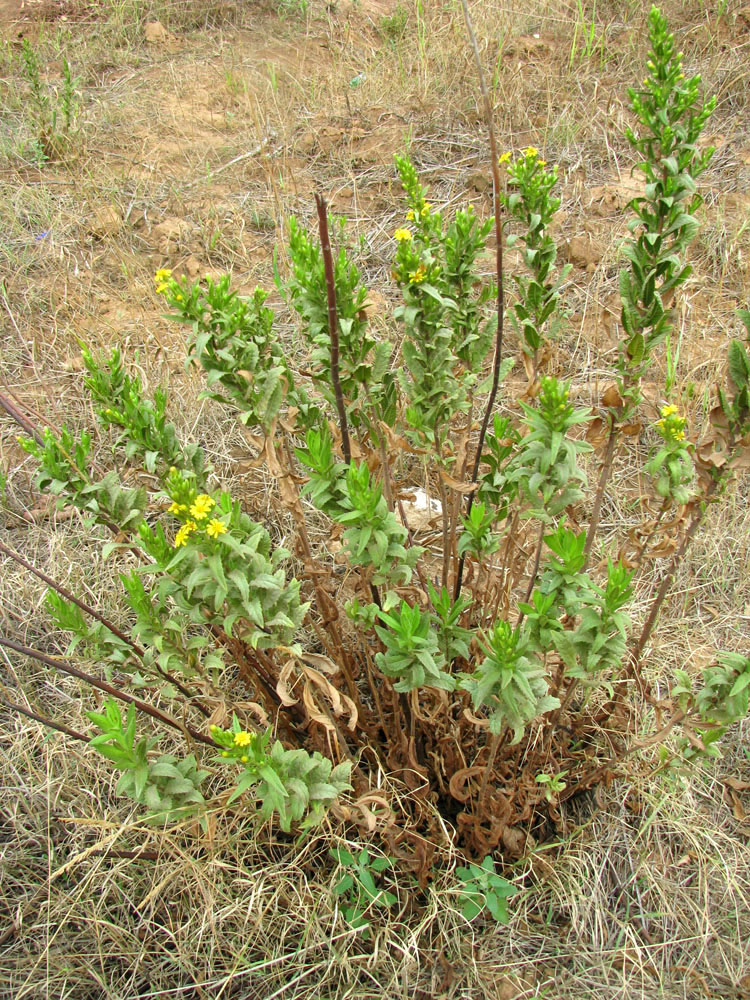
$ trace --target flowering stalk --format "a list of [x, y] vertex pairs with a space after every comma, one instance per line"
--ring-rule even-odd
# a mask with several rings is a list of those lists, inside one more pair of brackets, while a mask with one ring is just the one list
[[523, 351], [531, 358], [531, 378], [536, 378], [539, 362], [539, 350], [544, 343], [553, 336], [561, 320], [559, 309], [560, 288], [573, 265], [566, 265], [555, 280], [554, 271], [557, 254], [556, 241], [548, 234], [548, 227], [561, 202], [559, 197], [552, 197], [551, 193], [558, 181], [558, 167], [546, 170], [546, 164], [535, 147], [526, 148], [516, 160], [512, 162], [510, 153], [503, 153], [499, 162], [508, 164], [508, 185], [512, 190], [502, 198], [509, 215], [520, 223], [523, 230], [520, 234], [507, 236], [507, 246], [512, 247], [519, 241], [523, 246], [523, 262], [530, 275], [513, 275], [519, 297], [510, 309], [511, 321], [519, 337]]
[[680, 504], [687, 504], [691, 498], [692, 494], [688, 487], [695, 475], [690, 444], [685, 441], [685, 431], [686, 419], [678, 414], [677, 407], [673, 405], [667, 405], [660, 410], [661, 417], [656, 423], [656, 429], [664, 442], [645, 466], [645, 471], [656, 480], [656, 491], [664, 500]]
[[710, 146], [699, 152], [697, 142], [716, 103], [716, 97], [699, 104], [700, 75], [686, 80], [682, 68], [683, 53], [675, 51], [674, 36], [668, 32], [666, 20], [654, 6], [649, 15], [651, 50], [647, 64], [649, 72], [640, 89], [629, 88], [630, 105], [640, 124], [640, 134], [629, 128], [625, 131], [632, 148], [641, 158], [634, 168], [645, 176], [645, 194], [629, 202], [635, 216], [628, 227], [637, 235], [622, 247], [630, 266], [620, 272], [621, 319], [625, 337], [619, 350], [617, 404], [608, 408], [609, 434], [587, 537], [586, 553], [589, 557], [598, 528], [601, 506], [611, 472], [620, 427], [631, 420], [641, 398], [640, 382], [651, 362], [652, 350], [665, 339], [672, 327], [671, 301], [677, 288], [686, 281], [692, 270], [682, 258], [699, 225], [693, 214], [702, 201], [694, 181], [706, 170], [715, 149]]

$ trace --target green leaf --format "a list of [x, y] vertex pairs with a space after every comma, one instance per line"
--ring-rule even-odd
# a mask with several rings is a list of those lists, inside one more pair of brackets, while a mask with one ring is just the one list
[[259, 775], [265, 780], [270, 790], [275, 793], [283, 799], [287, 798], [288, 793], [286, 788], [273, 767], [269, 765], [263, 765], [258, 770]]
[[334, 886], [333, 891], [335, 895], [340, 895], [346, 892], [354, 886], [354, 877], [348, 873], [343, 876], [343, 878]]
[[486, 903], [487, 907], [494, 918], [499, 923], [507, 924], [509, 918], [508, 916], [507, 905], [504, 900], [492, 893], [489, 893], [486, 899]]
[[741, 390], [743, 387], [747, 386], [750, 379], [750, 361], [744, 346], [738, 339], [734, 339], [730, 342], [728, 361], [730, 378], [737, 390]]
[[750, 672], [745, 672], [738, 677], [734, 683], [730, 691], [729, 697], [734, 697], [750, 685]]
[[471, 921], [483, 911], [484, 907], [484, 903], [481, 904], [472, 899], [470, 899], [463, 904], [461, 910], [462, 915], [469, 921]]

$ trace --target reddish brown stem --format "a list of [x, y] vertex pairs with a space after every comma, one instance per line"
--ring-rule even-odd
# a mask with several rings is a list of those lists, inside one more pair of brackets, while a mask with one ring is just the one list
[[[538, 540], [536, 548], [534, 564], [527, 588], [524, 600], [527, 604], [530, 599], [533, 592], [539, 570], [544, 539], [544, 532], [545, 524], [541, 521]], [[519, 613], [518, 624], [520, 625], [524, 617], [523, 613]]]
[[604, 461], [601, 470], [590, 523], [587, 534], [584, 552], [586, 563], [588, 563], [592, 546], [594, 542], [599, 523], [604, 493], [612, 471], [615, 447], [618, 434], [618, 426], [613, 413], [611, 417], [612, 423], [610, 429]]
[[0, 394], [0, 405], [5, 411], [29, 436], [33, 437], [37, 444], [43, 446], [44, 440], [42, 436], [34, 426], [8, 397], [4, 394]]
[[631, 654], [631, 672], [637, 672], [643, 652], [653, 630], [662, 604], [671, 586], [680, 563], [705, 516], [707, 503], [719, 484], [714, 480], [707, 487], [701, 504], [687, 529], [680, 547], [673, 555], [669, 568], [651, 605], [650, 611], [637, 642]]
[[719, 486], [719, 481], [712, 481], [706, 489], [701, 506], [689, 525], [679, 549], [674, 553], [667, 572], [651, 604], [650, 610], [637, 641], [630, 652], [626, 667], [621, 678], [617, 681], [613, 698], [603, 705], [596, 717], [596, 721], [601, 724], [609, 718], [615, 710], [630, 678], [635, 678], [643, 694], [647, 695], [648, 690], [641, 673], [641, 662], [644, 650], [656, 623], [659, 612], [672, 584], [679, 565], [705, 516], [707, 502]]
[[39, 579], [46, 583], [64, 598], [101, 623], [111, 632], [132, 648], [133, 652], [141, 659], [144, 654], [144, 650], [128, 636], [121, 631], [112, 623], [53, 579], [30, 563], [17, 553], [0, 542], [0, 552], [6, 555], [25, 568]]
[[493, 734], [490, 743], [488, 759], [482, 776], [482, 780], [480, 789], [476, 819], [477, 824], [480, 824], [484, 813], [485, 801], [489, 784], [497, 755], [499, 750], [504, 744], [508, 731], [506, 730], [501, 737], [499, 733]]
[[[502, 356], [504, 321], [503, 244], [502, 226], [500, 219], [500, 179], [499, 164], [493, 120], [493, 112], [485, 79], [475, 33], [466, 0], [462, 0], [463, 13], [466, 26], [473, 50], [483, 102], [486, 124], [489, 136], [491, 168], [493, 183], [493, 208], [496, 243], [497, 303], [497, 326], [493, 368], [492, 385], [480, 431], [472, 473], [471, 482], [477, 482], [484, 442], [497, 394]], [[458, 563], [454, 593], [454, 600], [458, 600], [461, 592], [464, 568], [465, 555], [461, 555]], [[474, 497], [473, 492], [467, 500], [467, 517], [471, 513]]]
[[351, 462], [351, 452], [348, 431], [346, 411], [340, 380], [339, 358], [338, 317], [337, 313], [334, 268], [328, 228], [327, 206], [324, 197], [316, 193], [315, 198], [318, 215], [320, 240], [324, 264], [328, 304], [328, 319], [330, 343], [331, 375], [339, 419], [344, 459], [347, 465]]
[[25, 707], [11, 701], [4, 696], [0, 696], [0, 700], [10, 709], [19, 713], [40, 723], [47, 728], [58, 731], [72, 738], [85, 743], [89, 743], [89, 737], [65, 725], [42, 716]]
[[63, 659], [50, 657], [40, 651], [17, 642], [4, 636], [0, 636], [0, 645], [6, 647], [46, 665], [80, 679], [91, 686], [107, 693], [119, 700], [129, 704], [134, 704], [136, 708], [160, 722], [188, 735], [198, 742], [211, 746], [215, 745], [212, 740], [190, 726], [181, 723], [166, 713], [96, 677], [74, 667]]
[[[60, 584], [27, 561], [17, 553], [0, 542], [0, 551], [21, 565], [38, 578], [47, 584], [65, 599], [78, 607], [88, 615], [101, 623], [111, 632], [132, 648], [135, 655], [142, 659], [145, 652], [140, 646], [92, 607], [82, 601]], [[209, 710], [199, 702], [195, 694], [170, 673], [162, 669], [158, 664], [154, 664], [156, 669], [164, 679], [171, 683], [207, 718], [210, 714]]]

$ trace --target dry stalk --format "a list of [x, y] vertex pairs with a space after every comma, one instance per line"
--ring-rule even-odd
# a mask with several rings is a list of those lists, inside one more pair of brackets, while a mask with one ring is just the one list
[[[466, 0], [461, 0], [464, 19], [474, 55], [482, 97], [486, 124], [489, 136], [491, 169], [493, 181], [493, 207], [496, 243], [497, 305], [497, 325], [493, 367], [492, 385], [482, 423], [472, 470], [471, 483], [477, 483], [484, 442], [498, 389], [503, 343], [504, 321], [503, 248], [503, 237], [500, 216], [500, 181], [499, 164], [493, 119], [493, 110], [491, 106], [475, 33]], [[461, 592], [465, 559], [463, 554], [458, 563], [454, 593], [454, 600], [458, 600]], [[474, 495], [472, 492], [467, 499], [467, 517], [471, 512]]]
[[315, 198], [317, 209], [322, 252], [324, 263], [328, 303], [328, 318], [330, 346], [331, 379], [333, 384], [340, 426], [344, 459], [348, 466], [351, 461], [351, 452], [347, 422], [346, 409], [341, 386], [339, 364], [338, 318], [337, 312], [334, 269], [328, 228], [327, 205], [323, 196], [316, 193]]
[[[102, 624], [117, 637], [130, 646], [136, 656], [142, 659], [145, 651], [135, 642], [95, 609], [78, 598], [66, 588], [38, 569], [17, 553], [0, 542], [0, 551], [22, 566], [53, 589], [65, 599]], [[177, 678], [169, 672], [164, 670], [158, 663], [154, 663], [155, 668], [163, 678], [172, 684], [207, 718], [210, 714], [209, 710], [198, 700], [197, 695], [188, 688]]]
[[180, 722], [170, 715], [96, 677], [76, 668], [61, 658], [53, 658], [40, 651], [17, 642], [4, 636], [0, 636], [0, 645], [36, 660], [48, 666], [73, 676], [127, 704], [133, 704], [136, 708], [160, 722], [182, 733], [189, 741], [188, 736], [200, 743], [213, 747], [213, 741], [189, 725]]

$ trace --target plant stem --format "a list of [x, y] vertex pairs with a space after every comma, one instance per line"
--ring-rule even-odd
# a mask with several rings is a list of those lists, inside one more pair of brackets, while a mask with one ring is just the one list
[[616, 684], [614, 695], [597, 713], [596, 722], [602, 723], [613, 714], [626, 687], [628, 678], [635, 677], [643, 695], [647, 696], [647, 687], [641, 673], [641, 661], [644, 650], [653, 630], [661, 607], [673, 582], [679, 565], [705, 516], [708, 501], [720, 484], [720, 480], [712, 480], [706, 489], [701, 505], [689, 525], [678, 550], [674, 553], [668, 570], [652, 602], [648, 615], [636, 644], [630, 651], [626, 668]]
[[43, 446], [45, 441], [42, 436], [36, 428], [5, 394], [0, 393], [0, 406], [29, 436], [33, 438], [38, 445]]
[[637, 673], [644, 648], [651, 634], [657, 619], [660, 608], [672, 584], [679, 565], [705, 516], [708, 501], [716, 490], [719, 484], [717, 480], [711, 480], [697, 511], [687, 529], [679, 549], [674, 553], [668, 570], [651, 605], [649, 613], [638, 640], [631, 654], [630, 673]]
[[488, 758], [482, 778], [478, 803], [477, 823], [481, 822], [481, 818], [484, 813], [484, 806], [491, 775], [498, 752], [504, 741], [504, 739], [507, 734], [507, 729], [502, 740], [500, 734], [493, 734], [490, 746]]
[[434, 431], [434, 442], [438, 467], [438, 486], [440, 495], [442, 522], [442, 545], [443, 549], [442, 570], [442, 586], [447, 588], [448, 580], [448, 571], [451, 558], [450, 533], [448, 500], [444, 482], [440, 473], [441, 453], [437, 427]]
[[65, 735], [77, 740], [88, 744], [89, 737], [63, 724], [44, 717], [25, 707], [9, 700], [5, 695], [1, 695], [0, 699], [8, 708], [21, 714], [38, 722], [47, 728], [55, 730]]
[[585, 558], [584, 569], [588, 562], [597, 531], [600, 518], [602, 504], [605, 490], [609, 480], [613, 466], [614, 453], [619, 429], [613, 414], [611, 414], [612, 421], [609, 434], [605, 456], [601, 470], [590, 523], [587, 534], [584, 552]]
[[[289, 440], [285, 438], [283, 453], [286, 460], [286, 469], [289, 486], [289, 496], [294, 500], [286, 505], [294, 519], [299, 533], [299, 540], [305, 560], [305, 571], [313, 586], [323, 625], [334, 647], [332, 659], [341, 664], [349, 694], [362, 713], [363, 707], [354, 680], [352, 670], [352, 658], [344, 643], [343, 637], [338, 624], [339, 614], [338, 608], [319, 580], [325, 572], [317, 567], [313, 555], [298, 489], [294, 476], [294, 459]], [[374, 585], [370, 584], [371, 594], [375, 603], [381, 607], [378, 591]], [[283, 469], [283, 463], [280, 457], [279, 462]]]
[[214, 741], [193, 728], [178, 721], [168, 714], [96, 677], [78, 669], [60, 658], [53, 658], [33, 648], [24, 645], [4, 636], [0, 636], [0, 645], [15, 651], [84, 681], [93, 687], [103, 691], [128, 704], [134, 704], [136, 708], [160, 722], [177, 730], [199, 742], [212, 747], [215, 746]]
[[316, 193], [315, 198], [318, 215], [320, 239], [324, 263], [328, 305], [328, 318], [330, 345], [331, 374], [339, 419], [344, 459], [347, 465], [351, 463], [351, 450], [348, 432], [346, 410], [340, 381], [339, 362], [338, 317], [336, 302], [335, 279], [333, 262], [328, 228], [327, 207], [325, 199]]
[[[539, 536], [536, 548], [535, 559], [533, 568], [528, 585], [524, 600], [526, 603], [530, 600], [539, 570], [544, 539], [544, 522], [540, 522]], [[523, 619], [523, 614], [519, 614], [519, 625]]]
[[[84, 612], [102, 624], [117, 637], [130, 646], [136, 656], [142, 659], [145, 651], [128, 636], [121, 631], [111, 622], [90, 606], [81, 600], [46, 574], [27, 561], [17, 553], [0, 542], [0, 552], [8, 556], [51, 587], [65, 599], [77, 606]], [[154, 663], [156, 669], [163, 678], [171, 683], [207, 718], [210, 714], [209, 710], [197, 700], [197, 696], [192, 692], [170, 673]]]
[[[502, 356], [504, 321], [503, 246], [502, 226], [500, 219], [500, 181], [499, 164], [493, 120], [493, 111], [491, 106], [474, 29], [466, 0], [461, 0], [465, 23], [474, 55], [483, 102], [486, 124], [489, 136], [491, 169], [493, 181], [493, 207], [496, 243], [497, 298], [497, 326], [493, 368], [492, 385], [480, 431], [472, 473], [471, 482], [477, 481], [485, 437], [497, 394]], [[465, 555], [461, 555], [458, 563], [454, 593], [454, 601], [460, 597], [464, 569]], [[470, 494], [467, 503], [467, 517], [471, 512], [474, 495]]]
[[121, 631], [111, 622], [94, 609], [82, 601], [60, 584], [43, 572], [35, 567], [16, 552], [0, 542], [0, 552], [8, 556], [44, 582], [64, 598], [75, 605], [87, 614], [102, 624], [117, 637], [131, 647], [133, 651], [139, 658], [143, 657], [145, 651], [128, 636]]

